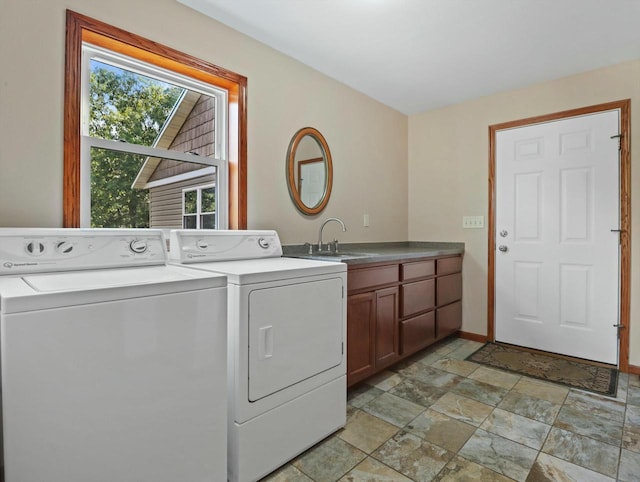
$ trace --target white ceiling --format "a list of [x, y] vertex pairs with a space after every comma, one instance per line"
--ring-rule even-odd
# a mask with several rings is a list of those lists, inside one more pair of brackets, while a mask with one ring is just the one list
[[373, 98], [406, 114], [413, 114], [483, 96], [634, 59], [640, 58], [640, 0], [177, 0], [247, 35], [256, 39]]

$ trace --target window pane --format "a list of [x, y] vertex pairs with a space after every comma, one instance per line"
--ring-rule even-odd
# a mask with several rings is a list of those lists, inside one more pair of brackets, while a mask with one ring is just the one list
[[194, 152], [203, 156], [215, 156], [215, 98], [118, 67], [92, 59], [90, 63], [90, 109], [89, 136], [123, 141], [146, 146], [153, 146], [183, 152]]
[[102, 148], [91, 147], [91, 227], [117, 228], [126, 227], [146, 227], [168, 229], [179, 229], [183, 227], [183, 189], [193, 186], [186, 194], [186, 213], [194, 215], [193, 224], [197, 213], [197, 191], [195, 186], [215, 183], [216, 176], [214, 167], [190, 162], [181, 162], [116, 151]]
[[139, 171], [145, 160], [145, 156], [97, 148], [91, 148], [91, 227], [98, 228], [136, 228], [149, 227], [149, 195], [147, 190], [132, 189], [132, 185]]
[[106, 139], [119, 140], [147, 146], [151, 146], [165, 124], [184, 89], [127, 70], [94, 60], [90, 61], [90, 112], [89, 135]]
[[195, 215], [192, 215], [188, 216], [184, 216], [183, 219], [183, 228], [186, 229], [196, 229], [197, 226], [196, 223], [197, 220]]
[[193, 190], [189, 191], [184, 191], [184, 214], [195, 214], [198, 212], [197, 207], [197, 190]]
[[201, 229], [216, 229], [215, 220], [215, 214], [207, 214], [201, 216]]
[[201, 212], [206, 213], [211, 212], [215, 212], [216, 209], [215, 204], [215, 187], [206, 188], [201, 190]]

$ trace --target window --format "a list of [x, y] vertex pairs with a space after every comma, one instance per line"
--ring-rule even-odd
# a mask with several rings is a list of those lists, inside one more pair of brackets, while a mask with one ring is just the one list
[[[65, 153], [64, 226], [180, 228], [185, 225], [187, 215], [192, 216], [197, 227], [246, 229], [246, 78], [216, 66], [81, 15], [67, 11], [67, 54], [65, 88]], [[184, 211], [186, 192], [195, 194], [195, 213]]]
[[218, 188], [212, 190], [215, 196], [214, 203], [222, 208], [210, 229], [227, 229], [227, 184], [226, 135], [227, 91], [88, 44], [83, 42], [81, 173], [85, 170], [90, 181], [81, 185], [81, 226], [108, 228], [121, 227], [182, 228], [183, 220], [178, 214], [182, 204], [180, 195], [186, 183], [209, 181]]
[[216, 229], [216, 187], [212, 185], [186, 189], [182, 190], [182, 227], [186, 229]]

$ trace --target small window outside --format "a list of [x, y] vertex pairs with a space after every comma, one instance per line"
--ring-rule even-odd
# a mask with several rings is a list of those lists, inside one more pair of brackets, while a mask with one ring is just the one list
[[216, 229], [216, 186], [210, 185], [183, 190], [183, 222], [182, 227], [186, 229]]
[[82, 134], [81, 141], [81, 225], [85, 227], [119, 228], [126, 227], [227, 229], [228, 168], [226, 154], [226, 123], [228, 96], [226, 91], [198, 81], [89, 44], [83, 44]]

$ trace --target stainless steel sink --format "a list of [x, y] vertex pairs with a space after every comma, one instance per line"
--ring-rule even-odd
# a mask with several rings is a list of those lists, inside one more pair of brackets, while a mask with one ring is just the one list
[[287, 256], [302, 258], [311, 259], [341, 260], [346, 259], [361, 258], [370, 256], [370, 254], [363, 253], [347, 252], [340, 252], [336, 253], [330, 252], [316, 252], [312, 254], [292, 254]]
[[370, 256], [370, 255], [363, 253], [344, 252], [334, 253], [328, 253], [330, 252], [324, 253], [315, 253], [309, 256], [319, 257], [338, 258], [353, 258]]

